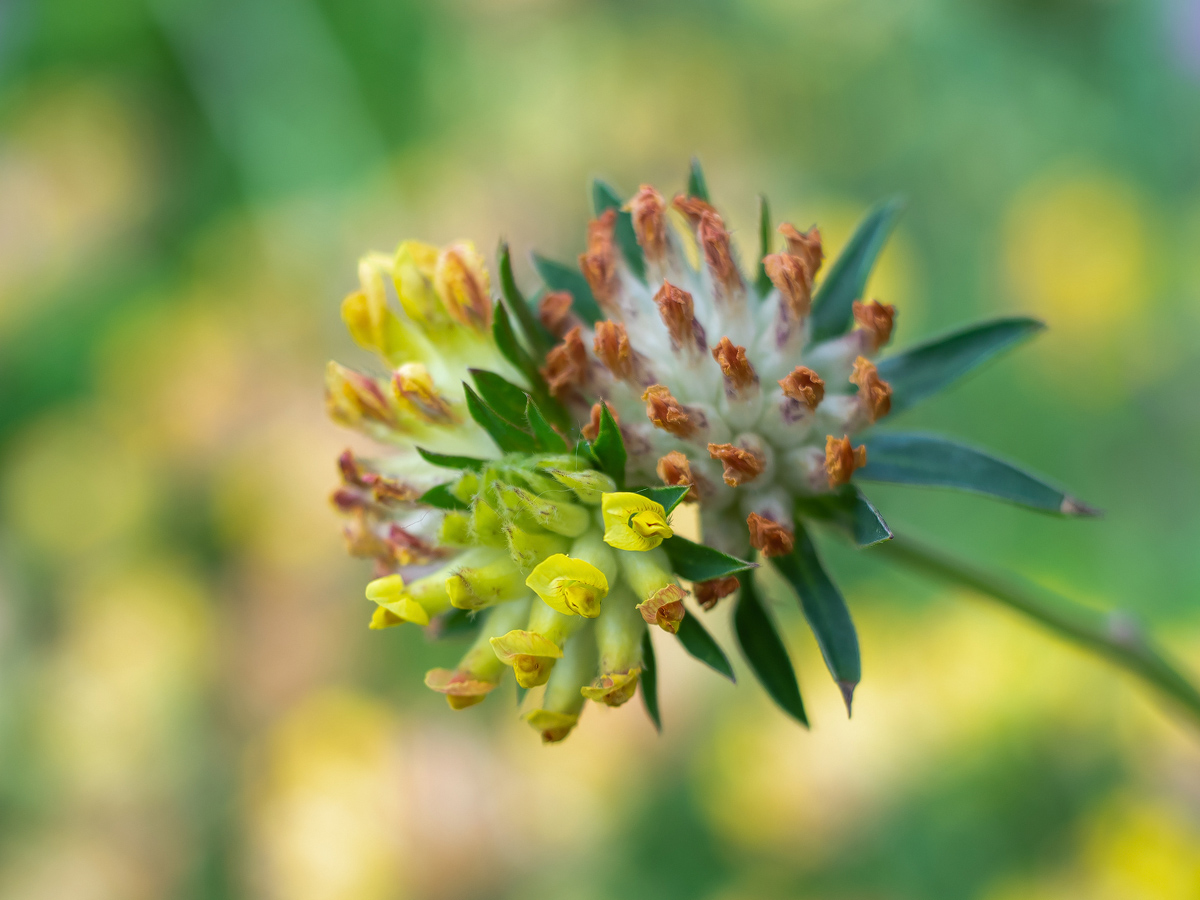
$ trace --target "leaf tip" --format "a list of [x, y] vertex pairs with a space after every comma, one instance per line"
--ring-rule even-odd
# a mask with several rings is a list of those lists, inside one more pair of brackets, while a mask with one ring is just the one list
[[1103, 516], [1103, 511], [1068, 495], [1064, 495], [1059, 510], [1062, 514], [1071, 516], [1082, 517], [1097, 518]]
[[852, 705], [854, 693], [858, 683], [858, 681], [838, 680], [837, 684], [841, 692], [846, 707], [848, 719], [852, 717]]

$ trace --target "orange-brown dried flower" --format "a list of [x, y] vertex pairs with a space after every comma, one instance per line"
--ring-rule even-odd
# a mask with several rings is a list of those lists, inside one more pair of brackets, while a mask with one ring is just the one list
[[600, 401], [592, 405], [590, 413], [590, 421], [581, 428], [582, 436], [589, 441], [594, 441], [598, 435], [601, 422], [601, 403], [606, 406], [615, 423], [619, 425], [620, 420], [616, 410], [612, 404], [607, 401]]
[[759, 379], [757, 374], [747, 358], [745, 347], [734, 345], [728, 337], [722, 337], [719, 343], [712, 351], [713, 356], [720, 366], [727, 381], [735, 391], [741, 392], [757, 384]]
[[539, 318], [543, 326], [555, 337], [560, 339], [578, 322], [572, 311], [573, 296], [565, 290], [546, 293], [539, 302]]
[[732, 487], [736, 487], [753, 480], [762, 473], [766, 461], [760, 455], [728, 443], [723, 444], [709, 443], [707, 447], [710, 457], [723, 463], [723, 478], [726, 484]]
[[706, 214], [716, 214], [715, 208], [706, 201], [699, 198], [682, 194], [677, 194], [672, 201], [672, 205], [686, 216], [693, 225], [697, 224], [701, 217]]
[[694, 301], [690, 293], [665, 281], [653, 298], [661, 318], [668, 330], [673, 348], [677, 350], [682, 347], [694, 347], [701, 351], [705, 343], [704, 333], [694, 314]]
[[795, 536], [792, 530], [773, 520], [757, 513], [750, 513], [747, 519], [751, 546], [761, 552], [764, 557], [784, 556], [791, 553], [794, 546]]
[[608, 209], [596, 219], [592, 220], [588, 227], [587, 250], [579, 256], [579, 265], [597, 301], [606, 309], [611, 309], [619, 288], [619, 279], [617, 269], [617, 253], [613, 238], [613, 231], [617, 210]]
[[814, 226], [807, 232], [801, 232], [789, 223], [784, 223], [779, 226], [778, 230], [785, 238], [788, 248], [788, 253], [801, 258], [806, 265], [811, 280], [819, 272], [824, 256], [821, 237], [818, 227]]
[[682, 452], [675, 450], [668, 453], [659, 459], [655, 471], [666, 486], [681, 486], [688, 485], [690, 489], [683, 499], [687, 501], [695, 501], [699, 499], [696, 490], [694, 477], [692, 473], [689, 460]]
[[798, 319], [807, 316], [811, 309], [813, 279], [810, 269], [801, 257], [789, 254], [780, 253], [767, 255], [763, 259], [764, 268], [773, 285], [777, 288], [786, 302], [788, 310], [792, 317]]
[[793, 371], [778, 382], [785, 396], [803, 403], [811, 410], [815, 410], [825, 396], [825, 382], [811, 369], [804, 366], [797, 366]]
[[700, 424], [695, 419], [671, 394], [666, 386], [659, 384], [649, 386], [642, 395], [642, 399], [647, 405], [647, 416], [655, 426], [681, 438], [689, 438], [695, 434]]
[[602, 363], [619, 379], [628, 379], [634, 375], [634, 358], [628, 335], [624, 324], [607, 320], [595, 323], [594, 351]]
[[586, 349], [582, 339], [582, 326], [576, 326], [565, 335], [561, 343], [552, 348], [546, 355], [546, 365], [540, 370], [551, 392], [556, 398], [560, 398], [586, 383], [588, 376], [588, 361]]
[[723, 577], [693, 584], [693, 592], [700, 606], [705, 610], [710, 610], [717, 604], [719, 600], [735, 592], [740, 586], [738, 577], [733, 575]]
[[653, 261], [660, 260], [667, 250], [667, 233], [666, 206], [664, 198], [656, 189], [649, 185], [641, 185], [636, 195], [628, 203], [636, 238], [647, 259]]
[[867, 303], [855, 301], [852, 306], [855, 322], [869, 337], [869, 352], [876, 352], [890, 340], [894, 325], [896, 309], [893, 305], [880, 303], [877, 299]]
[[830, 487], [835, 488], [849, 482], [855, 470], [867, 464], [867, 451], [864, 444], [854, 449], [847, 435], [840, 439], [827, 435], [825, 465]]
[[717, 282], [729, 291], [741, 285], [741, 276], [733, 259], [729, 235], [720, 216], [713, 211], [703, 213], [700, 217], [697, 229], [697, 236], [707, 264]]
[[866, 411], [869, 421], [873, 423], [887, 414], [891, 409], [892, 387], [880, 378], [876, 366], [864, 357], [860, 356], [855, 359], [850, 381], [859, 387], [858, 398]]

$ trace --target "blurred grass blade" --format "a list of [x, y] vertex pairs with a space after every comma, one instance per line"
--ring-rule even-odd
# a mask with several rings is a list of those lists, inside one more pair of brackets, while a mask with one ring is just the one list
[[1037, 477], [984, 452], [934, 435], [885, 433], [867, 438], [867, 466], [855, 472], [855, 478], [890, 483], [950, 487], [991, 496], [1036, 509], [1067, 515], [1096, 515], [1097, 511]]
[[736, 682], [732, 667], [726, 655], [719, 645], [695, 615], [690, 612], [680, 621], [677, 637], [688, 653], [730, 680]]
[[917, 570], [990, 597], [1038, 622], [1060, 636], [1098, 653], [1117, 665], [1138, 675], [1178, 703], [1200, 725], [1200, 691], [1152, 641], [1132, 616], [1118, 611], [1107, 613], [1080, 605], [1040, 587], [1011, 576], [998, 575], [956, 558], [944, 551], [906, 537], [899, 536], [878, 551]]
[[796, 497], [796, 515], [804, 518], [829, 522], [846, 531], [861, 548], [891, 539], [893, 533], [871, 502], [854, 485], [844, 485], [835, 492]]
[[843, 334], [851, 326], [853, 301], [862, 299], [865, 288], [875, 262], [903, 207], [903, 202], [897, 197], [876, 205], [868, 212], [816, 291], [811, 316], [813, 341], [821, 341]]
[[525, 418], [525, 409], [528, 395], [525, 391], [493, 372], [473, 368], [468, 370], [474, 381], [479, 394], [488, 405], [507, 422], [520, 428], [524, 428]]
[[565, 291], [571, 294], [573, 298], [572, 310], [585, 324], [592, 325], [605, 317], [596, 302], [589, 286], [581, 272], [564, 264], [548, 259], [535, 252], [531, 256], [534, 267], [549, 291]]
[[554, 343], [553, 337], [540, 322], [532, 306], [526, 299], [516, 283], [512, 268], [510, 249], [506, 241], [501, 240], [497, 252], [502, 294], [507, 305], [520, 324], [523, 334], [535, 358], [542, 359]]
[[794, 670], [784, 644], [756, 592], [752, 578], [743, 578], [733, 618], [735, 633], [743, 654], [754, 673], [767, 692], [783, 710], [807, 727], [808, 723]]
[[621, 209], [622, 202], [615, 189], [601, 179], [593, 179], [593, 207], [597, 217], [610, 208], [617, 211], [614, 226], [614, 239], [624, 258], [628, 267], [639, 280], [645, 283], [645, 264], [642, 250], [637, 241], [631, 213]]
[[1045, 325], [1037, 320], [1025, 317], [1014, 317], [977, 324], [940, 337], [883, 360], [878, 364], [878, 374], [892, 386], [891, 415], [904, 410], [920, 400], [940, 390], [958, 378], [996, 356], [1016, 343], [1044, 330]]
[[608, 408], [607, 403], [600, 403], [600, 424], [596, 438], [591, 445], [592, 452], [600, 463], [602, 471], [614, 479], [619, 489], [623, 490], [627, 455], [622, 435]]
[[536, 452], [537, 446], [532, 435], [507, 421], [478, 396], [467, 383], [463, 382], [468, 410], [473, 419], [487, 432], [502, 452], [520, 452], [529, 453]]
[[771, 562], [797, 593], [803, 613], [816, 639], [828, 669], [841, 690], [849, 717], [854, 691], [861, 678], [861, 663], [858, 639], [849, 610], [841, 593], [824, 570], [815, 548], [802, 523], [796, 521], [795, 546], [791, 554], [771, 558]]
[[706, 202], [711, 202], [705, 177], [698, 157], [694, 156], [690, 159], [687, 187], [688, 195], [702, 200]]
[[638, 489], [635, 492], [646, 496], [662, 505], [668, 514], [673, 511], [690, 489], [689, 485], [682, 486], [658, 486]]
[[487, 460], [464, 456], [436, 453], [416, 445], [416, 452], [427, 462], [433, 465], [450, 469], [480, 471]]
[[419, 498], [419, 502], [441, 509], [450, 510], [468, 510], [470, 507], [452, 495], [449, 490], [449, 484], [442, 484], [434, 487], [427, 491]]
[[756, 279], [756, 289], [760, 298], [769, 294], [773, 287], [772, 283], [766, 272], [763, 259], [772, 252], [771, 218], [768, 201], [765, 195], [760, 194], [759, 229], [760, 248]]
[[652, 641], [648, 629], [643, 633], [642, 646], [642, 670], [639, 680], [639, 687], [646, 710], [657, 731], [661, 734], [662, 728], [657, 689], [657, 676], [656, 663]]
[[743, 572], [758, 567], [755, 563], [744, 561], [702, 544], [697, 544], [677, 534], [664, 540], [661, 546], [666, 553], [675, 572], [685, 579], [693, 582], [709, 580]]
[[549, 423], [532, 397], [528, 397], [525, 412], [525, 418], [541, 450], [552, 453], [564, 453], [568, 448], [567, 442]]

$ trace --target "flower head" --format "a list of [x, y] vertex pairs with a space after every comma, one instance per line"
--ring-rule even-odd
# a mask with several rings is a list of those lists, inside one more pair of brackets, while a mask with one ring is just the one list
[[[687, 603], [689, 582], [703, 611], [734, 595], [733, 625], [751, 667], [786, 711], [801, 722], [806, 720], [790, 661], [756, 585], [755, 553], [803, 597], [821, 652], [848, 704], [860, 676], [857, 640], [848, 609], [820, 562], [809, 531], [829, 527], [866, 546], [892, 535], [859, 486], [866, 479], [965, 487], [1068, 515], [1088, 507], [998, 460], [936, 438], [869, 431], [1038, 326], [1027, 319], [986, 323], [904, 353], [879, 358], [895, 333], [896, 307], [864, 296], [867, 275], [899, 210], [895, 203], [874, 208], [834, 265], [825, 271], [821, 234], [784, 223], [773, 238], [764, 201], [759, 253], [743, 260], [695, 165], [686, 190], [671, 201], [646, 184], [626, 203], [600, 182], [577, 279], [540, 260], [548, 285], [535, 306], [521, 294], [502, 244], [496, 280], [471, 242], [441, 247], [405, 240], [392, 255], [370, 253], [359, 262], [358, 287], [342, 302], [342, 316], [354, 340], [374, 358], [360, 370], [330, 363], [326, 373], [326, 407], [336, 423], [362, 431], [389, 449], [376, 460], [341, 454], [333, 505], [345, 518], [349, 551], [373, 561], [376, 577], [367, 586], [374, 630], [412, 623], [435, 634], [470, 628], [477, 636], [455, 668], [434, 668], [424, 681], [456, 710], [482, 702], [511, 667], [522, 687], [546, 686], [524, 718], [550, 743], [572, 731], [588, 700], [616, 707], [657, 683], [649, 628], [657, 626], [718, 672], [733, 677], [728, 658]], [[684, 501], [698, 503], [704, 545], [680, 537], [670, 523], [671, 510]], [[658, 723], [656, 697], [645, 702]], [[980, 472], [1005, 472], [988, 482]]]

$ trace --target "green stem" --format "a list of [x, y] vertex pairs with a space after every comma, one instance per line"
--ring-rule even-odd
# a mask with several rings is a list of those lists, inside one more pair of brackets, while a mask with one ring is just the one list
[[1018, 579], [990, 572], [913, 539], [897, 535], [894, 539], [878, 545], [875, 551], [929, 575], [964, 586], [995, 599], [1040, 623], [1059, 635], [1098, 653], [1118, 665], [1137, 674], [1178, 703], [1196, 722], [1200, 723], [1200, 692], [1163, 653], [1129, 614], [1116, 611], [1106, 613], [1082, 606]]

